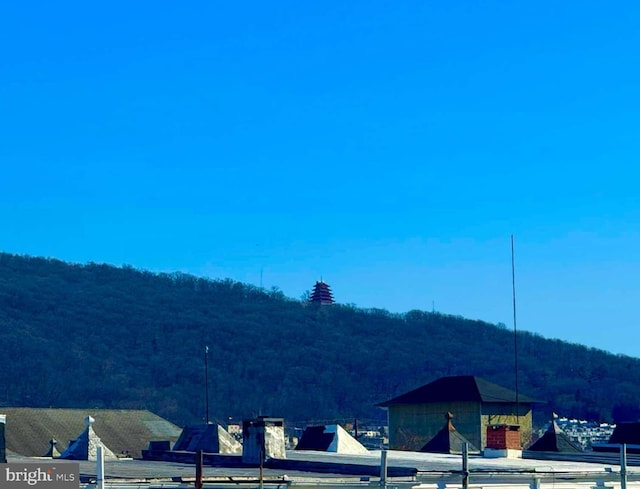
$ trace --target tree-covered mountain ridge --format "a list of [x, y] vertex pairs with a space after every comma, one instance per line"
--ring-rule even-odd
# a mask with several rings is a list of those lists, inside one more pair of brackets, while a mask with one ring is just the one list
[[[214, 280], [177, 273], [166, 274], [93, 263], [80, 265], [49, 259], [0, 253], [0, 336], [3, 354], [1, 358], [0, 406], [148, 409], [180, 425], [201, 421], [205, 417], [204, 356], [207, 345], [210, 418], [221, 423], [261, 414], [282, 417], [292, 423], [331, 422], [349, 419], [384, 420], [386, 413], [375, 405], [445, 375], [475, 375], [510, 388], [515, 386], [513, 332], [489, 323], [455, 316], [415, 310], [402, 314], [338, 304], [318, 305], [287, 298], [277, 290], [269, 291], [230, 280]], [[517, 336], [519, 392], [547, 402], [535, 408], [539, 420], [553, 411], [572, 417], [605, 421], [634, 421], [640, 413], [640, 360], [520, 331]]]

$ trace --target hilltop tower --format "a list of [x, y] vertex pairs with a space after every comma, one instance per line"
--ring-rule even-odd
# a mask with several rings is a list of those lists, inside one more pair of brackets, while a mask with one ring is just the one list
[[309, 299], [309, 302], [314, 303], [327, 304], [331, 304], [335, 302], [332, 294], [330, 286], [326, 283], [321, 280], [315, 283], [313, 290]]

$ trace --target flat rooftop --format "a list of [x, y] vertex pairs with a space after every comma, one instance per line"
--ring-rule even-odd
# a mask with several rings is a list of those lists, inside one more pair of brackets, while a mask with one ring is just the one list
[[[469, 468], [473, 480], [486, 479], [491, 474], [498, 472], [514, 474], [526, 474], [530, 479], [535, 473], [543, 476], [553, 474], [553, 477], [588, 475], [593, 476], [593, 480], [619, 472], [619, 457], [613, 456], [609, 462], [588, 462], [548, 460], [537, 460], [517, 458], [500, 458], [494, 459], [477, 456], [469, 456]], [[374, 451], [361, 455], [354, 455], [309, 451], [287, 451], [287, 460], [292, 462], [290, 467], [281, 469], [263, 468], [264, 478], [274, 479], [303, 480], [307, 481], [337, 479], [361, 480], [360, 476], [341, 470], [330, 472], [324, 472], [297, 470], [293, 467], [304, 467], [305, 463], [324, 464], [332, 468], [351, 465], [370, 466], [373, 473], [378, 475], [382, 452]], [[152, 479], [191, 480], [195, 477], [195, 465], [172, 462], [129, 460], [104, 461], [106, 478], [136, 480]], [[395, 451], [387, 451], [387, 463], [389, 467], [400, 467], [413, 468], [418, 471], [418, 480], [436, 479], [444, 474], [460, 471], [462, 467], [462, 456], [456, 455]], [[203, 478], [259, 478], [259, 467], [219, 467], [204, 465], [203, 470]], [[80, 475], [96, 478], [96, 462], [80, 461]], [[9, 462], [42, 461], [50, 459], [24, 457], [8, 452], [7, 457]], [[629, 466], [627, 470], [630, 481], [636, 480], [640, 481], [640, 466]], [[630, 462], [640, 463], [636, 455]]]

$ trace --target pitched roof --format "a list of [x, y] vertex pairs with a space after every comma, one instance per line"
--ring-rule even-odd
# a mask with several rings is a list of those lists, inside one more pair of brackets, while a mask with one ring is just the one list
[[363, 454], [368, 453], [367, 449], [344, 429], [339, 425], [322, 425], [307, 427], [303, 433], [295, 449], [299, 451], [302, 450], [311, 450], [353, 454]]
[[92, 428], [92, 423], [96, 420], [92, 417], [88, 415], [85, 419], [86, 427], [84, 431], [74, 440], [70, 442], [68, 447], [59, 457], [63, 459], [74, 460], [85, 460], [96, 461], [98, 456], [98, 447], [101, 446], [103, 450], [104, 460], [113, 460], [117, 459], [117, 455], [106, 446]]
[[295, 449], [299, 451], [302, 450], [308, 450], [327, 451], [333, 441], [334, 433], [325, 432], [325, 428], [324, 424], [319, 426], [312, 426], [306, 427], [302, 435], [299, 440]]
[[313, 302], [325, 304], [331, 304], [335, 302], [329, 285], [321, 280], [322, 281], [316, 281], [313, 290], [309, 299], [309, 302]]
[[579, 453], [583, 452], [582, 448], [573, 442], [562, 430], [555, 421], [553, 421], [542, 437], [535, 442], [528, 450], [535, 451], [574, 453]]
[[480, 452], [465, 437], [456, 430], [452, 423], [453, 414], [448, 412], [445, 416], [446, 422], [444, 427], [428, 442], [420, 449], [420, 452], [439, 453], [449, 454], [462, 453], [463, 449], [463, 444], [467, 442], [467, 448], [469, 452]]
[[207, 453], [234, 454], [242, 454], [242, 445], [234, 438], [220, 425], [211, 423], [195, 425], [186, 426], [178, 439], [175, 443], [173, 449], [175, 451], [190, 451], [194, 452], [201, 450]]
[[[377, 404], [380, 408], [394, 405], [431, 403], [440, 402], [472, 402], [495, 403], [516, 403], [516, 392], [475, 376], [453, 376], [444, 377], [387, 401]], [[540, 402], [519, 394], [517, 402], [526, 403]]]
[[85, 417], [89, 415], [95, 418], [94, 429], [105, 445], [116, 453], [127, 453], [136, 458], [141, 457], [141, 450], [146, 448], [151, 440], [170, 440], [173, 444], [181, 432], [179, 427], [147, 410], [58, 409], [36, 408], [0, 408], [1, 412], [7, 415], [6, 430], [6, 441], [7, 449], [24, 456], [43, 456], [50, 448], [50, 439], [57, 439], [57, 448], [61, 452], [66, 449], [70, 441], [76, 439], [85, 429]]

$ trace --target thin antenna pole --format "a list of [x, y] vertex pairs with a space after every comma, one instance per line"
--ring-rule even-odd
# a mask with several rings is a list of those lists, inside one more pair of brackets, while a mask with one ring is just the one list
[[516, 305], [515, 273], [514, 242], [514, 238], [512, 233], [511, 238], [512, 285], [513, 309], [514, 340], [514, 358], [515, 380], [516, 406], [516, 420], [519, 424], [519, 401], [518, 378], [518, 362], [517, 339]]
[[206, 409], [206, 424], [209, 424], [210, 419], [209, 416], [209, 393], [208, 370], [208, 353], [209, 349], [208, 346], [205, 346], [204, 361], [205, 359], [205, 387]]

